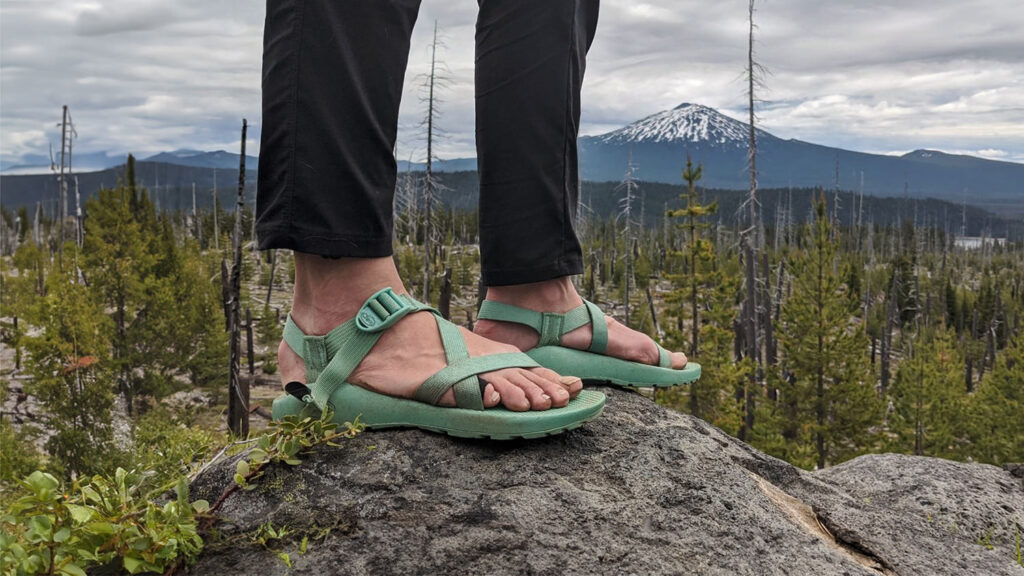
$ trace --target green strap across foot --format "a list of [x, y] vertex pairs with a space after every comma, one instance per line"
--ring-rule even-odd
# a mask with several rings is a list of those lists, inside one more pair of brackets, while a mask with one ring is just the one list
[[[608, 341], [608, 328], [604, 313], [598, 306], [584, 299], [582, 305], [563, 314], [539, 312], [500, 302], [484, 300], [477, 318], [518, 323], [531, 327], [541, 335], [537, 347], [560, 345], [562, 336], [587, 324], [592, 324], [592, 341], [587, 350], [602, 355], [606, 353]], [[668, 351], [657, 344], [659, 352], [659, 366], [665, 368], [671, 367], [671, 359]]]
[[302, 400], [314, 403], [319, 409], [328, 406], [333, 410], [330, 400], [334, 391], [342, 385], [379, 340], [384, 331], [410, 313], [428, 310], [434, 314], [449, 365], [423, 382], [415, 395], [416, 400], [436, 405], [448, 389], [453, 389], [457, 407], [483, 411], [482, 386], [476, 375], [483, 373], [513, 367], [538, 367], [538, 363], [523, 353], [498, 354], [471, 358], [461, 333], [455, 325], [443, 319], [437, 311], [405, 294], [397, 294], [389, 287], [377, 292], [366, 301], [355, 317], [322, 336], [307, 336], [288, 315], [283, 335], [284, 340], [306, 364], [307, 383], [312, 393]]

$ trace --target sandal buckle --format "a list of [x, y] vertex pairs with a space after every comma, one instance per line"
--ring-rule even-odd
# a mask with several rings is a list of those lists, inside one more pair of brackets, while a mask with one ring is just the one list
[[382, 331], [396, 323], [407, 314], [416, 309], [399, 295], [395, 294], [391, 287], [386, 287], [373, 294], [362, 306], [356, 316], [356, 325], [359, 330], [372, 333]]

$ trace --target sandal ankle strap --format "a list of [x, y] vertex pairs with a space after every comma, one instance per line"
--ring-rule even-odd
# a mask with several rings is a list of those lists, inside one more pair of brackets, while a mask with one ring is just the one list
[[592, 324], [592, 340], [588, 350], [595, 353], [604, 354], [607, 348], [608, 340], [607, 324], [604, 313], [593, 303], [583, 299], [583, 304], [563, 314], [540, 312], [500, 302], [485, 300], [481, 306], [477, 318], [523, 324], [532, 328], [539, 333], [540, 337], [537, 347], [559, 345], [563, 335], [588, 324]]

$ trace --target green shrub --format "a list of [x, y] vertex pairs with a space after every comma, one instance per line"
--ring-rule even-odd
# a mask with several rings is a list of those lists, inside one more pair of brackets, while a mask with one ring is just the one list
[[181, 560], [195, 558], [204, 545], [196, 529], [195, 513], [210, 508], [205, 501], [188, 502], [188, 485], [183, 477], [176, 485], [176, 498], [162, 505], [139, 498], [140, 478], [118, 467], [112, 480], [100, 476], [66, 485], [50, 474], [38, 470], [20, 482], [24, 495], [13, 502], [0, 518], [0, 565], [14, 575], [55, 574], [85, 576], [84, 568], [112, 563], [119, 559], [123, 569], [130, 573], [161, 572]]
[[33, 471], [42, 467], [42, 456], [35, 448], [33, 431], [24, 427], [16, 431], [8, 420], [2, 419], [0, 423], [0, 485], [11, 484], [24, 477]]

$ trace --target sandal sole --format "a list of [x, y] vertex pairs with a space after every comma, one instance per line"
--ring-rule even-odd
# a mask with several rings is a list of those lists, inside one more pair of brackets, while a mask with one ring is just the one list
[[[537, 438], [554, 435], [577, 428], [583, 424], [598, 417], [603, 411], [606, 399], [600, 392], [584, 390], [565, 407], [539, 411], [514, 412], [501, 408], [478, 410], [436, 406], [412, 400], [383, 395], [346, 383], [341, 386], [332, 394], [331, 403], [336, 407], [331, 420], [337, 423], [354, 422], [357, 418], [368, 429], [406, 428], [411, 427], [461, 438], [485, 438], [500, 440]], [[316, 407], [286, 394], [275, 399], [271, 414], [275, 421], [290, 415], [318, 417], [320, 413]]]

